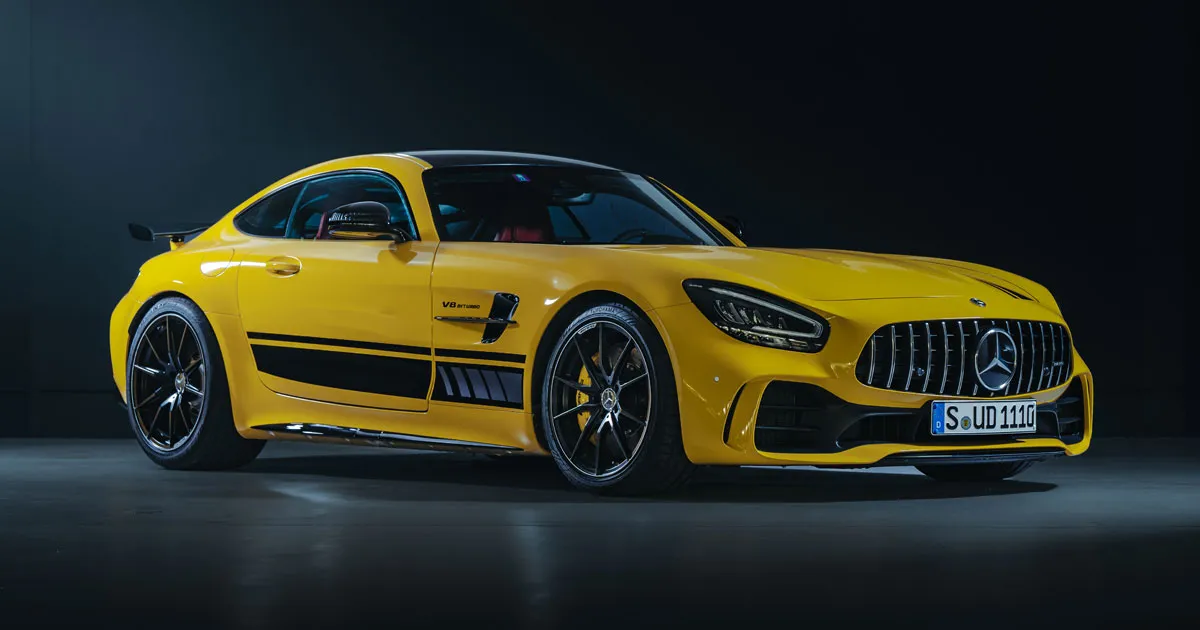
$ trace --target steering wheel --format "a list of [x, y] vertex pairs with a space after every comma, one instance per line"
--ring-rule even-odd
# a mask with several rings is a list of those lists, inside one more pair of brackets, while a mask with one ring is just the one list
[[616, 235], [612, 240], [613, 243], [622, 243], [629, 239], [636, 237], [643, 237], [650, 233], [650, 230], [643, 228], [632, 228], [624, 231]]

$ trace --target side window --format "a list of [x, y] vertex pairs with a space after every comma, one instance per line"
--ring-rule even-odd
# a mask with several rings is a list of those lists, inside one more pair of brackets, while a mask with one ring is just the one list
[[392, 225], [403, 229], [415, 239], [419, 238], [410, 209], [404, 196], [394, 183], [384, 176], [362, 173], [347, 173], [311, 180], [303, 184], [290, 219], [287, 223], [285, 233], [286, 238], [314, 238], [318, 229], [322, 213], [346, 204], [363, 201], [376, 201], [389, 207]]
[[609, 242], [620, 236], [643, 230], [655, 234], [676, 234], [679, 230], [675, 224], [660, 214], [646, 212], [643, 203], [620, 195], [599, 193], [595, 195], [590, 204], [571, 206], [567, 209], [584, 229], [584, 233], [594, 242]]
[[260, 200], [237, 216], [234, 220], [235, 227], [243, 233], [254, 236], [280, 238], [284, 237], [293, 206], [302, 184], [297, 184], [282, 189]]

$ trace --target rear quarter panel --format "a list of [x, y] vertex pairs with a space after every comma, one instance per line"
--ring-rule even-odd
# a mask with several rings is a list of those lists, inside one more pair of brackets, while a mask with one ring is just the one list
[[[132, 333], [145, 310], [160, 298], [175, 295], [186, 297], [196, 303], [205, 313], [233, 315], [237, 313], [235, 248], [217, 238], [201, 236], [177, 249], [152, 258], [143, 265], [132, 286], [117, 304], [110, 321], [110, 353], [114, 381], [121, 396], [125, 399], [126, 363]], [[224, 339], [220, 339], [223, 348], [226, 344]]]

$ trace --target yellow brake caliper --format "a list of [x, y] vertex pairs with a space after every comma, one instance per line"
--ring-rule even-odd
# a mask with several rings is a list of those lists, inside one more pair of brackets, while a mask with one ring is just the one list
[[[593, 413], [589, 409], [578, 412], [577, 417], [581, 432]], [[585, 366], [581, 366], [578, 382], [585, 387], [590, 387], [592, 382]], [[588, 402], [590, 398], [588, 394], [582, 391], [576, 391], [576, 404], [581, 405]], [[596, 444], [597, 438], [594, 432], [589, 438], [590, 443]], [[591, 359], [594, 363], [598, 355], [592, 355]]]

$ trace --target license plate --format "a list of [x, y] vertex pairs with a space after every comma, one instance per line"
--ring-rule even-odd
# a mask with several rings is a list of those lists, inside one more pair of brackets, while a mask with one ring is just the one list
[[1037, 405], [1035, 400], [977, 401], [936, 401], [932, 403], [932, 418], [931, 431], [933, 435], [961, 436], [966, 435], [1031, 433], [1037, 430]]

